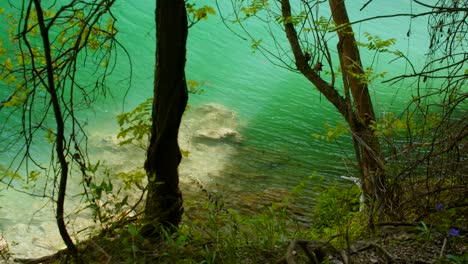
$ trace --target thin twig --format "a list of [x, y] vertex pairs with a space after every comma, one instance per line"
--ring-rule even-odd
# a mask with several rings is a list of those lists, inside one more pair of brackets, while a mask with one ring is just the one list
[[439, 258], [442, 258], [444, 254], [445, 249], [447, 242], [447, 238], [444, 238], [443, 244], [439, 255]]
[[367, 7], [373, 0], [370, 0], [366, 2], [360, 9], [360, 11], [361, 11]]

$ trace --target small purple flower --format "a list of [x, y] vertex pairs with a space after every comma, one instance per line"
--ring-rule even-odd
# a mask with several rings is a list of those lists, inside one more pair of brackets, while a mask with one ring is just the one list
[[449, 237], [453, 237], [461, 235], [460, 234], [460, 230], [456, 229], [452, 227], [451, 226], [449, 233]]
[[442, 203], [438, 203], [436, 207], [437, 212], [438, 211], [440, 211], [444, 210], [444, 204]]

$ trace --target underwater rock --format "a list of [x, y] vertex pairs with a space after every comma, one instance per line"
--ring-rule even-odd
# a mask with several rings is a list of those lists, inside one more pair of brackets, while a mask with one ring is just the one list
[[239, 132], [233, 129], [224, 127], [220, 127], [222, 128], [210, 129], [202, 129], [195, 132], [195, 137], [199, 139], [217, 140], [221, 140], [230, 141], [238, 143], [238, 142], [243, 141]]
[[188, 111], [184, 115], [182, 126], [191, 131], [196, 131], [200, 129], [230, 128], [233, 129], [237, 128], [239, 125], [238, 114], [234, 111], [230, 110], [223, 106], [218, 104], [211, 103], [198, 106], [192, 108]]
[[221, 141], [231, 143], [239, 143], [242, 139], [241, 135], [238, 131], [239, 123], [237, 113], [221, 105], [211, 103], [198, 106], [191, 109], [184, 118], [182, 133], [185, 133], [188, 138], [193, 138], [194, 140], [205, 141], [200, 143], [212, 143]]

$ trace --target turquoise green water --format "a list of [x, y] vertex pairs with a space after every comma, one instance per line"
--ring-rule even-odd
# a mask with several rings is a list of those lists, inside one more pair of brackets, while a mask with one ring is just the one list
[[[325, 134], [324, 123], [334, 125], [341, 120], [331, 104], [326, 101], [305, 78], [300, 75], [274, 65], [259, 52], [252, 52], [250, 41], [244, 41], [225, 27], [219, 16], [213, 16], [190, 29], [187, 51], [186, 79], [205, 82], [204, 93], [190, 97], [190, 104], [195, 107], [210, 103], [217, 103], [238, 114], [238, 129], [243, 138], [241, 142], [222, 148], [207, 149], [215, 154], [206, 153], [206, 157], [223, 156], [222, 169], [210, 180], [210, 173], [199, 173], [197, 177], [204, 177], [207, 183], [225, 190], [235, 189], [237, 193], [252, 192], [277, 188], [289, 189], [310, 175], [314, 174], [330, 179], [337, 179], [342, 175], [354, 175], [355, 171], [344, 162], [354, 159], [349, 139], [345, 137], [335, 144], [316, 139], [311, 134]], [[123, 111], [128, 111], [152, 95], [155, 38], [154, 15], [154, 1], [140, 1], [121, 1], [116, 4], [114, 13], [118, 20], [119, 39], [127, 48], [131, 57], [133, 68], [132, 80], [128, 91], [129, 66], [125, 56], [120, 56], [119, 64], [109, 84], [110, 96], [98, 100], [91, 110], [81, 114], [82, 121], [88, 123], [87, 128], [90, 134], [115, 135], [117, 128], [115, 116]], [[363, 23], [353, 28], [361, 37], [364, 32], [376, 34], [383, 38], [397, 38], [396, 48], [422, 63], [428, 46], [425, 19], [411, 19], [403, 17]], [[389, 111], [400, 112], [412, 92], [406, 89], [410, 82], [389, 86], [376, 81], [371, 87], [378, 116]], [[399, 0], [373, 3], [363, 11], [358, 11], [366, 1], [360, 0], [349, 3], [350, 20], [376, 15], [410, 12], [412, 7], [409, 1]], [[36, 199], [22, 196], [16, 204], [12, 203], [19, 195], [9, 193], [1, 198], [3, 215], [0, 219], [0, 229], [5, 230], [16, 228], [18, 223], [27, 224], [30, 220], [18, 220], [23, 217], [18, 210], [26, 210]], [[373, 53], [363, 51], [363, 61], [367, 66], [372, 60], [377, 71], [386, 71], [392, 76], [405, 72], [408, 66], [402, 61], [389, 62], [390, 58], [384, 56], [374, 59]], [[5, 163], [14, 156], [14, 151], [19, 145], [2, 145], [1, 162]], [[34, 146], [34, 153], [46, 164], [50, 146], [43, 144]], [[258, 22], [249, 24], [250, 28], [268, 44], [265, 26]], [[0, 112], [2, 122], [9, 118], [11, 122], [5, 127], [7, 132], [18, 126], [18, 115], [9, 117], [7, 112]], [[224, 14], [229, 13], [228, 1], [220, 3]], [[2, 133], [1, 142], [5, 144], [12, 133]], [[287, 48], [285, 36], [279, 35], [277, 40]], [[325, 5], [320, 11], [326, 16], [330, 13]], [[134, 160], [134, 166], [139, 166], [143, 161]], [[3, 99], [6, 95], [3, 88], [0, 94]], [[312, 196], [313, 192], [310, 188], [305, 191]], [[45, 219], [42, 224], [33, 226], [44, 228]], [[198, 171], [203, 171], [202, 167], [193, 167]], [[233, 30], [242, 33], [239, 29], [233, 26]], [[411, 28], [411, 38], [406, 37]], [[216, 162], [207, 159], [205, 163]], [[3, 30], [6, 23], [1, 23]], [[29, 242], [24, 242], [26, 249]]]

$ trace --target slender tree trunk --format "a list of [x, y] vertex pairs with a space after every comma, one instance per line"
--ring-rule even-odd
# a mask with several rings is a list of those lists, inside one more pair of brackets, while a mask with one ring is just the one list
[[364, 76], [364, 72], [359, 52], [351, 25], [349, 25], [349, 20], [345, 4], [343, 0], [329, 0], [330, 7], [332, 12], [333, 19], [337, 27], [341, 27], [337, 32], [339, 37], [338, 52], [342, 68], [344, 86], [351, 91], [353, 108], [355, 113], [353, 118], [349, 118], [351, 128], [353, 135], [353, 140], [361, 173], [362, 187], [363, 191], [368, 197], [368, 205], [373, 202], [381, 201], [384, 189], [383, 176], [383, 162], [381, 149], [376, 135], [371, 126], [375, 119], [375, 115], [369, 91], [367, 82], [358, 76]]
[[178, 132], [182, 116], [187, 104], [188, 97], [184, 70], [186, 58], [187, 20], [184, 0], [156, 0], [156, 24], [157, 38], [153, 110], [153, 119], [150, 142], [145, 167], [148, 179], [148, 190], [145, 211], [145, 226], [142, 232], [148, 236], [154, 236], [157, 226], [175, 227], [180, 223], [183, 210], [183, 201], [179, 186], [178, 166], [182, 158], [178, 143]]
[[55, 143], [56, 152], [60, 167], [60, 172], [58, 196], [57, 200], [56, 217], [57, 225], [61, 236], [68, 249], [75, 258], [79, 255], [77, 249], [68, 233], [64, 219], [64, 207], [69, 167], [65, 155], [65, 148], [64, 144], [65, 140], [65, 126], [60, 104], [56, 89], [54, 78], [53, 64], [51, 55], [49, 35], [46, 27], [41, 5], [40, 0], [34, 0], [34, 3], [43, 45], [46, 62], [47, 82], [46, 89], [50, 96], [57, 128]]
[[[343, 0], [328, 0], [332, 10], [333, 18], [338, 27], [343, 26], [337, 33], [339, 37], [338, 52], [343, 75], [344, 97], [340, 94], [338, 90], [319, 76], [318, 72], [309, 65], [300, 44], [299, 38], [292, 22], [285, 22], [284, 27], [289, 42], [295, 59], [297, 69], [331, 102], [349, 124], [353, 137], [356, 158], [361, 172], [362, 187], [369, 208], [375, 201], [381, 202], [382, 194], [384, 185], [382, 171], [384, 164], [380, 147], [377, 137], [371, 127], [372, 123], [376, 119], [368, 89], [367, 83], [360, 78], [364, 73], [358, 49]], [[282, 15], [285, 18], [291, 17], [291, 8], [289, 0], [281, 0]]]

